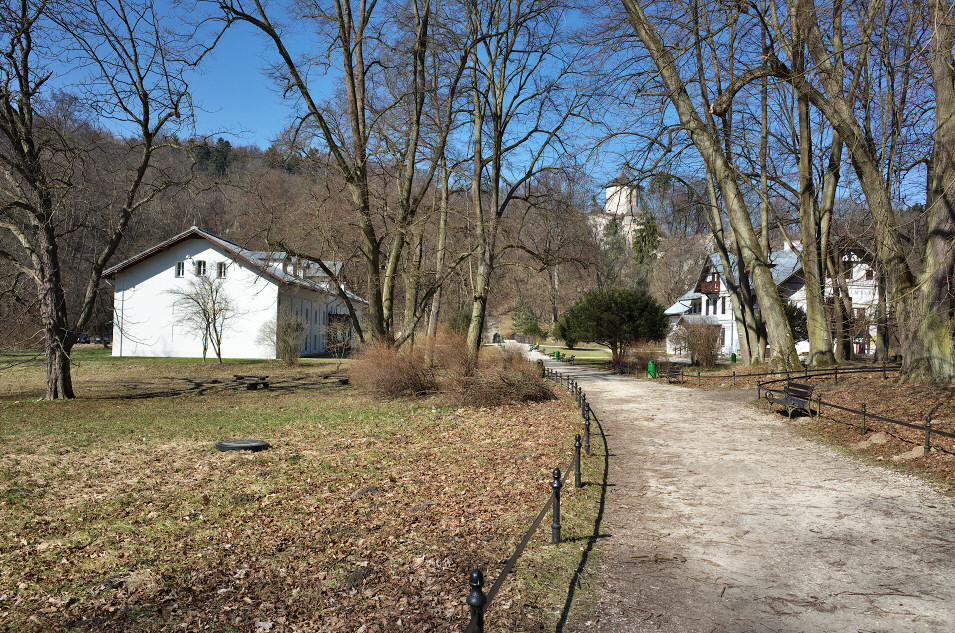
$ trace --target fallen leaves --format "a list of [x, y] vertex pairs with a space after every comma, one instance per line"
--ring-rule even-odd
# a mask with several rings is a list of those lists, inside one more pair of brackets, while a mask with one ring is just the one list
[[[26, 444], [15, 433], [1, 438], [7, 476], [0, 484], [0, 530], [7, 536], [0, 544], [0, 607], [7, 630], [170, 631], [176, 630], [345, 631], [458, 631], [466, 621], [467, 572], [480, 567], [493, 577], [547, 497], [550, 469], [567, 462], [577, 416], [571, 408], [548, 403], [450, 411], [427, 402], [379, 403], [351, 394], [317, 396], [292, 390], [274, 399], [259, 399], [258, 410], [274, 449], [259, 454], [217, 453], [210, 446], [217, 437], [198, 438], [189, 426], [157, 443], [117, 439], [65, 451], [57, 435], [33, 436]], [[228, 411], [233, 398], [249, 398], [223, 390], [188, 399], [188, 406]], [[500, 604], [521, 604], [521, 584], [507, 583]], [[169, 404], [143, 400], [143, 425]], [[123, 401], [102, 400], [100, 416], [107, 418]], [[97, 433], [94, 426], [76, 431]]]

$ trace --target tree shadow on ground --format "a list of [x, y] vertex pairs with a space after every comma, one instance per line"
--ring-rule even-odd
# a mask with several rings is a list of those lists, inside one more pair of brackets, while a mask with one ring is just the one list
[[132, 382], [113, 386], [114, 393], [92, 393], [86, 397], [93, 400], [143, 400], [192, 396], [202, 396], [232, 392], [258, 392], [264, 397], [281, 394], [338, 390], [343, 388], [335, 377], [319, 376], [306, 376], [284, 377], [279, 380], [269, 381], [269, 386], [256, 389], [247, 389], [245, 381], [222, 379], [195, 380], [191, 378], [166, 376], [154, 382]]
[[580, 578], [586, 567], [593, 549], [600, 539], [610, 538], [612, 535], [600, 532], [606, 505], [606, 499], [608, 488], [612, 485], [608, 483], [609, 475], [609, 467], [610, 453], [606, 435], [598, 417], [594, 413], [593, 418], [598, 426], [603, 445], [604, 468], [600, 484], [601, 488], [598, 510], [592, 534], [587, 539], [587, 544], [583, 552], [579, 563], [569, 584], [567, 595], [555, 632], [560, 633], [564, 631], [572, 604], [577, 591], [581, 587]]

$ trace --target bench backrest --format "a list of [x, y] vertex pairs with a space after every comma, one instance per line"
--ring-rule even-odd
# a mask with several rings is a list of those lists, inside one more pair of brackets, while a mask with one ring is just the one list
[[785, 389], [785, 393], [789, 396], [800, 399], [807, 400], [810, 398], [815, 386], [801, 383], [787, 383]]

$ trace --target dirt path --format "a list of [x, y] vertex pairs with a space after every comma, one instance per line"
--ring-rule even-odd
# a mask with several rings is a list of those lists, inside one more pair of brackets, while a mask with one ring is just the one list
[[548, 361], [548, 365], [576, 376], [605, 428], [611, 454], [608, 493], [601, 538], [573, 601], [563, 632], [852, 632], [955, 632], [955, 502], [913, 478], [865, 465], [798, 436], [782, 416], [770, 416], [738, 401], [721, 401], [718, 394], [625, 378]]

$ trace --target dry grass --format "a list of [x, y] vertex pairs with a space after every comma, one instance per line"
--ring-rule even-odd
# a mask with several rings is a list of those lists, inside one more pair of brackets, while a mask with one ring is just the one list
[[[487, 570], [491, 580], [548, 494], [549, 470], [566, 462], [579, 420], [571, 407], [537, 404], [492, 408], [446, 407], [433, 400], [375, 402], [330, 377], [327, 364], [308, 362], [289, 370], [276, 363], [205, 364], [182, 361], [133, 361], [93, 357], [81, 362], [75, 388], [84, 398], [69, 402], [35, 402], [43, 369], [22, 365], [25, 388], [17, 392], [5, 382], [0, 413], [0, 622], [7, 631], [64, 631], [255, 630], [257, 622], [272, 622], [272, 631], [425, 631], [459, 631], [466, 622], [466, 574], [473, 566]], [[566, 575], [550, 577], [551, 591], [519, 578], [508, 582], [488, 618], [497, 631], [536, 631], [552, 621], [573, 568], [576, 549], [546, 547], [548, 533], [537, 535], [526, 564], [557, 565]], [[597, 486], [566, 492], [565, 531], [569, 539], [589, 535]], [[268, 440], [274, 447], [263, 453], [217, 453], [212, 446], [217, 439], [250, 436]], [[232, 373], [269, 373], [275, 386], [268, 391], [245, 391], [231, 381]]]

